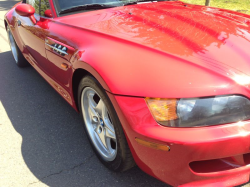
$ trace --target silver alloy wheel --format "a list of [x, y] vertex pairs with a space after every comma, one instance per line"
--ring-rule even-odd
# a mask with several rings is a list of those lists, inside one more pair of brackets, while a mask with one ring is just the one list
[[82, 91], [81, 98], [81, 103], [82, 111], [86, 128], [91, 139], [96, 149], [100, 154], [104, 160], [108, 161], [112, 161], [115, 159], [117, 152], [117, 144], [115, 130], [110, 117], [108, 110], [100, 96], [99, 96], [95, 90], [89, 87], [87, 87]]
[[8, 37], [11, 50], [14, 58], [17, 64], [18, 58], [17, 51], [17, 47], [15, 43], [15, 41], [11, 32], [9, 28], [8, 27], [7, 33], [8, 31]]

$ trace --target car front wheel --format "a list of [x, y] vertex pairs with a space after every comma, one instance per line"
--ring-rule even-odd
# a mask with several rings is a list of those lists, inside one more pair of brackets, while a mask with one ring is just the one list
[[124, 171], [129, 169], [135, 165], [132, 155], [129, 148], [121, 125], [117, 115], [106, 93], [99, 83], [91, 76], [87, 76], [81, 80], [78, 90], [78, 98], [80, 111], [84, 121], [84, 126], [90, 142], [96, 154], [100, 160], [105, 166], [114, 171]]

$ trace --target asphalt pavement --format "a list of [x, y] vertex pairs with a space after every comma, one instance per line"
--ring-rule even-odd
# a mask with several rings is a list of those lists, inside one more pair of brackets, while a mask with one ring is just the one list
[[0, 187], [19, 187], [28, 186], [32, 187], [37, 186], [41, 187], [46, 186], [56, 187], [113, 186], [125, 187], [130, 186], [153, 186], [162, 187], [167, 185], [146, 174], [137, 167], [123, 173], [114, 173], [105, 168], [99, 161], [92, 150], [83, 129], [82, 122], [79, 115], [32, 67], [24, 68], [19, 68], [16, 66], [9, 47], [3, 21], [3, 17], [6, 11], [19, 1], [5, 0], [7, 1], [0, 0]]

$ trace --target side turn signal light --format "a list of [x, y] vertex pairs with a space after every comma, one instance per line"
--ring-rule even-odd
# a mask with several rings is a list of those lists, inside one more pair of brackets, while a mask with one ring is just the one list
[[166, 145], [155, 143], [140, 139], [141, 138], [135, 138], [136, 142], [141, 145], [155, 149], [165, 151], [170, 151], [170, 147]]

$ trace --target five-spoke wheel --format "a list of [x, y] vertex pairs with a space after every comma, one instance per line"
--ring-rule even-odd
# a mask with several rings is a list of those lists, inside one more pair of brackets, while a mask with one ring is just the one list
[[105, 91], [99, 83], [91, 76], [86, 76], [80, 81], [78, 89], [78, 104], [81, 114], [83, 118], [85, 130], [92, 146], [96, 154], [100, 160], [105, 166], [114, 171], [124, 171], [129, 169], [135, 165], [134, 161], [127, 142], [120, 121], [114, 108], [108, 96]]
[[94, 145], [103, 158], [108, 161], [113, 161], [115, 158], [117, 152], [116, 147], [117, 149], [116, 142], [116, 137], [114, 127], [108, 111], [107, 108], [102, 100], [98, 94], [95, 90], [89, 87], [85, 87], [83, 91], [81, 97], [82, 102], [81, 104], [83, 109], [83, 114], [87, 130]]

